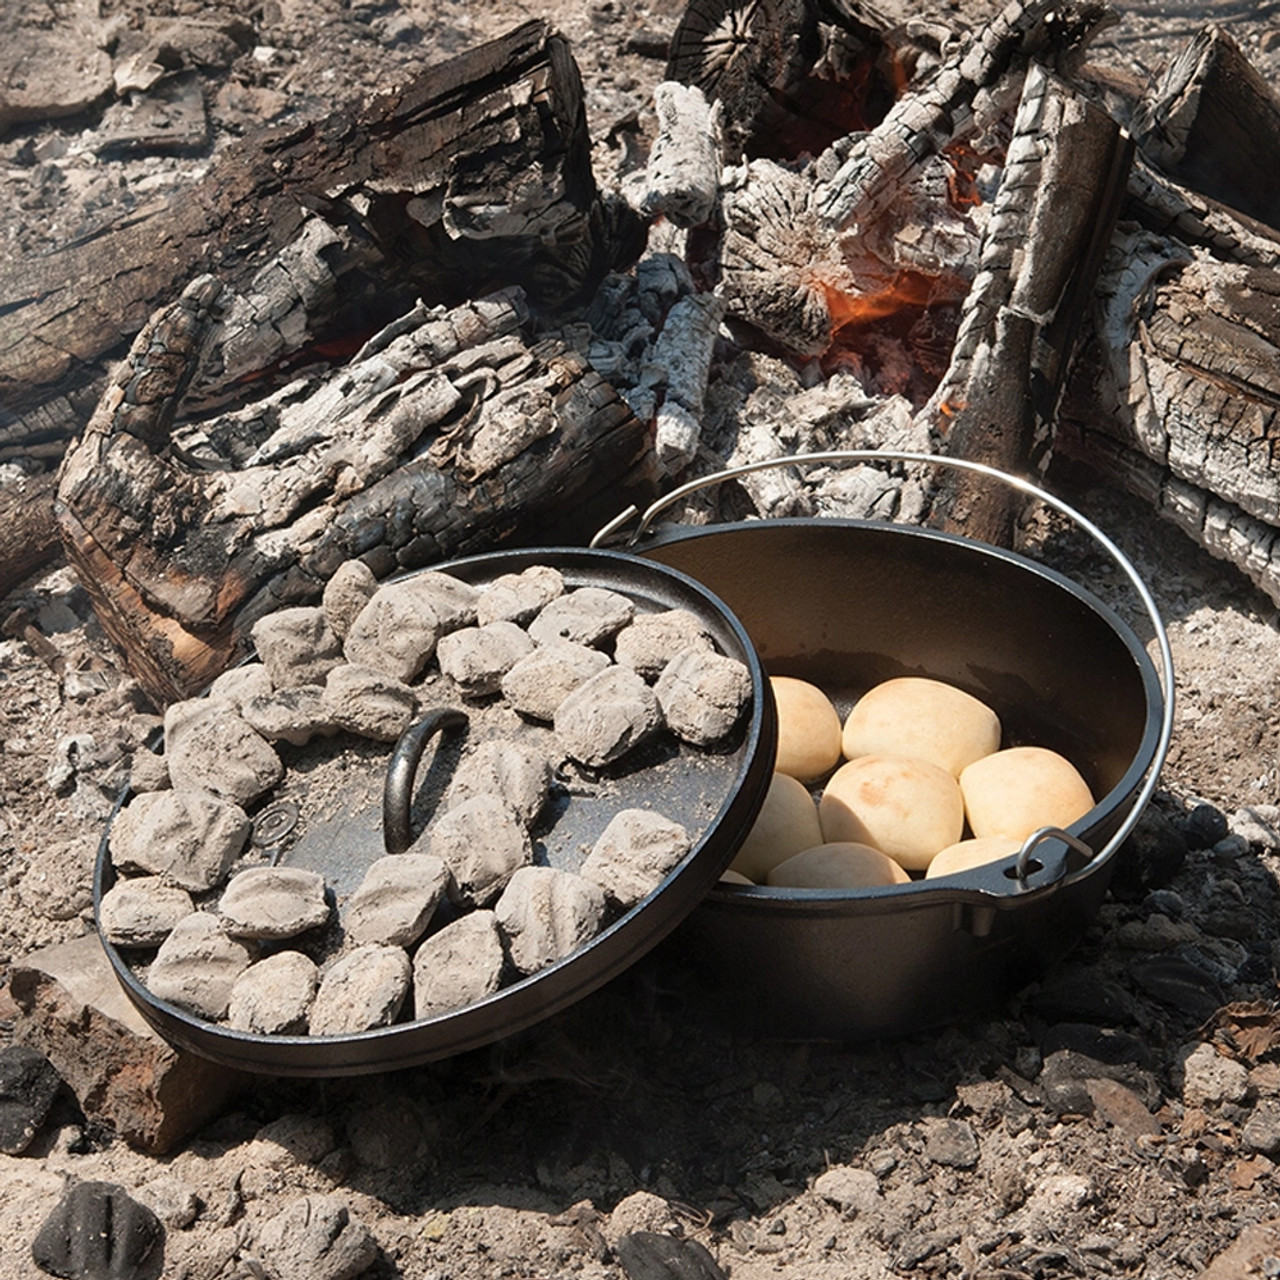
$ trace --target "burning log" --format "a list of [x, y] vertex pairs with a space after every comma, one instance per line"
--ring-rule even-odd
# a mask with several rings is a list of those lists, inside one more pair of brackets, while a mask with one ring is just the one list
[[62, 469], [57, 511], [66, 547], [104, 625], [147, 692], [161, 704], [194, 694], [245, 649], [252, 622], [277, 606], [314, 602], [340, 562], [359, 556], [380, 576], [491, 546], [515, 533], [533, 539], [556, 522], [599, 520], [591, 499], [607, 490], [609, 511], [628, 484], [645, 482], [650, 455], [648, 434], [609, 385], [559, 342], [528, 345], [516, 332], [527, 316], [522, 294], [512, 291], [449, 310], [419, 307], [373, 338], [338, 378], [306, 377], [246, 407], [183, 433], [172, 428], [202, 355], [216, 337], [223, 289], [209, 276], [199, 278], [146, 325]]

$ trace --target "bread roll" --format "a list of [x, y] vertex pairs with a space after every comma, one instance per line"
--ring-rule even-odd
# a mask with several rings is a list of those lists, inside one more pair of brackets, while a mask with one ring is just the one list
[[772, 886], [808, 888], [839, 888], [856, 889], [906, 883], [911, 879], [897, 862], [878, 850], [864, 844], [852, 842], [837, 842], [824, 844], [802, 851], [777, 866], [769, 873], [768, 884]]
[[1090, 789], [1075, 767], [1061, 755], [1044, 747], [1024, 746], [996, 752], [969, 765], [959, 777], [971, 831], [975, 837], [1002, 835], [1021, 842], [1034, 831], [1045, 826], [1067, 827], [1089, 811], [1095, 805]]
[[849, 759], [878, 754], [900, 755], [926, 760], [956, 776], [971, 762], [1000, 749], [1001, 725], [996, 713], [980, 700], [951, 685], [928, 678], [904, 677], [888, 680], [870, 689], [855, 705], [845, 721], [842, 734], [843, 755]]
[[825, 693], [814, 685], [794, 677], [772, 676], [770, 680], [777, 710], [778, 726], [778, 744], [775, 770], [804, 782], [813, 781], [829, 771], [839, 762], [841, 754], [841, 729], [839, 715]]
[[730, 865], [730, 869], [741, 874], [753, 883], [763, 883], [772, 868], [802, 850], [823, 842], [816, 803], [802, 783], [784, 773], [775, 773], [755, 823]]
[[962, 872], [1015, 854], [1021, 847], [1021, 841], [1001, 836], [990, 836], [963, 840], [940, 851], [929, 864], [925, 874], [926, 879]]
[[871, 845], [897, 860], [906, 870], [924, 870], [938, 851], [959, 840], [963, 829], [964, 809], [960, 788], [951, 773], [928, 761], [899, 756], [867, 755], [846, 763], [829, 779], [818, 810], [825, 842], [852, 841]]

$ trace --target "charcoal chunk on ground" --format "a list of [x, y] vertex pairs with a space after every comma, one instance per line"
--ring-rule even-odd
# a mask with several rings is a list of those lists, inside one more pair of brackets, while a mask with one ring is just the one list
[[544, 754], [530, 744], [512, 739], [494, 739], [484, 743], [462, 758], [446, 793], [443, 807], [447, 810], [477, 796], [498, 796], [508, 804], [526, 826], [531, 826], [545, 803], [551, 786], [551, 767]]
[[642, 1230], [623, 1237], [613, 1247], [628, 1280], [726, 1280], [726, 1273], [721, 1269], [705, 1246], [696, 1240]]
[[532, 863], [533, 849], [527, 830], [511, 806], [496, 795], [477, 795], [463, 801], [442, 815], [430, 831], [430, 851], [445, 863], [452, 878], [450, 893], [452, 900], [471, 906], [487, 906], [497, 897], [514, 872]]
[[226, 1012], [232, 989], [236, 981], [258, 954], [254, 945], [228, 937], [222, 930], [216, 917], [207, 912], [195, 912], [178, 923], [161, 945], [147, 972], [146, 985], [153, 995], [207, 1019], [219, 1020]]
[[532, 974], [569, 955], [599, 932], [606, 918], [607, 904], [601, 888], [579, 875], [555, 868], [530, 866], [517, 871], [511, 878], [494, 908], [497, 922], [506, 941], [508, 954], [514, 967], [523, 974]]
[[342, 641], [346, 637], [353, 622], [379, 587], [373, 571], [362, 561], [353, 558], [340, 564], [326, 584], [322, 596], [322, 607], [333, 631]]
[[275, 953], [253, 964], [240, 975], [231, 989], [227, 1014], [227, 1022], [233, 1029], [261, 1035], [300, 1034], [306, 1031], [309, 1012], [319, 984], [319, 973], [316, 965], [309, 957], [298, 951], [286, 950]]
[[655, 687], [655, 692], [668, 728], [684, 741], [696, 746], [710, 746], [727, 736], [750, 703], [752, 692], [751, 675], [745, 664], [721, 654], [694, 649], [679, 654], [667, 664]]
[[583, 765], [601, 767], [617, 761], [661, 726], [662, 719], [656, 694], [637, 673], [626, 668], [611, 666], [575, 689], [557, 708], [553, 721], [556, 738], [567, 755]]
[[102, 896], [98, 914], [98, 922], [103, 934], [113, 945], [124, 948], [158, 946], [169, 934], [179, 921], [192, 913], [195, 908], [190, 893], [158, 876], [123, 877]]
[[581, 875], [599, 886], [609, 901], [627, 910], [648, 895], [680, 862], [691, 848], [691, 839], [683, 826], [652, 810], [632, 808], [621, 811], [612, 818], [581, 866]]
[[409, 991], [411, 968], [409, 957], [402, 948], [378, 944], [365, 944], [338, 959], [323, 976], [310, 1012], [310, 1034], [315, 1035], [334, 1035], [353, 1034], [390, 1024], [395, 1021]]
[[61, 1084], [59, 1073], [43, 1054], [25, 1045], [8, 1045], [0, 1050], [0, 1152], [11, 1155], [19, 1154], [26, 1150], [45, 1121]]
[[548, 603], [528, 626], [529, 633], [538, 644], [547, 644], [557, 639], [566, 639], [580, 644], [598, 645], [616, 634], [632, 620], [636, 607], [628, 597], [605, 588], [582, 587], [560, 596]]
[[687, 650], [715, 653], [715, 642], [709, 629], [691, 610], [671, 609], [655, 613], [639, 614], [615, 637], [614, 658], [621, 665], [629, 667], [648, 679], [656, 678], [673, 658]]
[[413, 984], [416, 1018], [423, 1019], [463, 1007], [492, 994], [500, 988], [505, 964], [505, 955], [495, 913], [479, 909], [457, 919], [423, 941], [415, 953], [413, 964]]
[[496, 578], [481, 590], [477, 603], [477, 622], [481, 625], [497, 621], [508, 621], [522, 624], [527, 622], [552, 600], [560, 596], [564, 590], [563, 577], [559, 571], [549, 566], [533, 565], [518, 574], [505, 574]]
[[263, 866], [242, 870], [229, 881], [219, 900], [218, 908], [223, 929], [231, 937], [265, 940], [289, 939], [326, 923], [330, 914], [323, 875], [301, 867]]
[[42, 1225], [31, 1246], [32, 1259], [44, 1272], [71, 1280], [151, 1280], [160, 1274], [161, 1250], [165, 1234], [163, 1225], [152, 1211], [134, 1200], [122, 1186], [105, 1182], [85, 1181], [71, 1183]]
[[414, 692], [400, 680], [366, 666], [350, 664], [333, 669], [326, 681], [324, 699], [330, 714], [339, 727], [375, 741], [395, 742], [411, 724], [416, 713], [417, 701]]
[[244, 807], [268, 793], [283, 778], [284, 766], [272, 746], [244, 721], [231, 702], [211, 699], [175, 704], [165, 714], [165, 753], [174, 790], [205, 791]]
[[242, 807], [202, 791], [185, 789], [150, 792], [135, 797], [115, 817], [110, 827], [109, 846], [113, 865], [124, 872], [141, 872], [164, 877], [176, 885], [196, 893], [213, 887], [220, 882], [236, 857], [242, 852], [251, 832], [251, 824]]
[[502, 678], [501, 689], [508, 703], [522, 715], [544, 722], [552, 721], [558, 707], [574, 690], [612, 664], [608, 655], [598, 650], [566, 640], [555, 640], [537, 648], [512, 666]]
[[294, 1201], [261, 1228], [258, 1245], [272, 1275], [284, 1280], [353, 1280], [367, 1271], [378, 1257], [377, 1243], [370, 1230], [352, 1214], [346, 1202], [337, 1195], [308, 1195]]
[[434, 654], [437, 643], [444, 630], [441, 618], [428, 600], [410, 590], [407, 582], [397, 582], [380, 587], [352, 622], [343, 642], [343, 652], [350, 663], [377, 671], [397, 681], [408, 682], [416, 678]]
[[361, 883], [341, 914], [346, 935], [355, 943], [382, 943], [407, 947], [416, 942], [426, 930], [448, 883], [449, 873], [440, 857], [422, 853], [405, 853], [378, 859], [370, 864]]
[[303, 685], [322, 684], [330, 670], [343, 661], [340, 639], [330, 625], [323, 608], [316, 606], [301, 606], [277, 610], [260, 618], [253, 624], [251, 635], [258, 655], [269, 674], [277, 691]]
[[284, 689], [264, 695], [251, 697], [242, 703], [241, 714], [246, 723], [271, 742], [282, 741], [299, 746], [304, 745], [316, 736], [330, 736], [338, 731], [338, 726], [324, 697], [324, 686], [317, 684], [308, 684]]
[[456, 682], [465, 695], [477, 697], [497, 692], [501, 686], [502, 678], [513, 665], [535, 649], [534, 642], [524, 630], [513, 622], [497, 621], [483, 626], [462, 628], [441, 638], [437, 648], [437, 658], [442, 672]]

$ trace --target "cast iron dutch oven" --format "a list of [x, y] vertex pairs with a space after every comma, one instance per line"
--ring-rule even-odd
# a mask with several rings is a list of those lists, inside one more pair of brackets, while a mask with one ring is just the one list
[[[741, 621], [768, 673], [806, 678], [829, 692], [842, 715], [869, 686], [898, 675], [927, 676], [950, 682], [987, 702], [1001, 716], [1006, 745], [1037, 744], [1058, 750], [1081, 770], [1098, 800], [1095, 808], [1065, 831], [1046, 829], [1030, 837], [1017, 856], [962, 874], [890, 887], [844, 891], [717, 885], [672, 940], [749, 1024], [788, 1037], [859, 1039], [913, 1032], [993, 1007], [1015, 989], [1040, 976], [1077, 942], [1102, 903], [1116, 854], [1153, 792], [1172, 735], [1173, 669], [1168, 640], [1154, 601], [1136, 571], [1112, 541], [1081, 514], [1036, 486], [975, 463], [905, 453], [878, 451], [800, 455], [734, 469], [685, 485], [646, 511], [629, 544], [645, 556], [686, 573], [713, 591]], [[647, 526], [667, 505], [698, 488], [769, 466], [854, 461], [943, 465], [991, 476], [1065, 514], [1119, 565], [1150, 618], [1164, 684], [1138, 637], [1114, 612], [1075, 582], [1027, 558], [972, 541], [908, 526], [826, 519], [764, 520], [693, 529], [677, 527], [645, 539]], [[597, 542], [612, 536], [635, 514], [629, 511], [597, 535]]]

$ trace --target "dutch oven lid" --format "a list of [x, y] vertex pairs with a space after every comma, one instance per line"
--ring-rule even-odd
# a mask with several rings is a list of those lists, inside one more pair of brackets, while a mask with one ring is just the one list
[[[639, 614], [677, 608], [692, 611], [711, 634], [718, 650], [749, 668], [752, 694], [749, 706], [730, 737], [708, 749], [689, 746], [664, 733], [600, 771], [559, 770], [544, 815], [533, 830], [536, 863], [575, 871], [611, 817], [623, 808], [651, 808], [686, 827], [692, 842], [689, 852], [652, 892], [565, 958], [474, 1003], [430, 1018], [414, 1020], [412, 992], [398, 1022], [366, 1032], [328, 1036], [251, 1034], [201, 1017], [153, 995], [143, 981], [151, 951], [125, 950], [102, 938], [108, 957], [129, 998], [164, 1039], [216, 1061], [243, 1070], [302, 1076], [361, 1074], [411, 1066], [482, 1046], [538, 1022], [595, 990], [646, 954], [692, 911], [728, 866], [759, 812], [770, 781], [776, 747], [776, 717], [767, 678], [742, 625], [710, 590], [677, 570], [623, 552], [554, 548], [485, 554], [431, 567], [478, 586], [537, 565], [551, 565], [563, 574], [566, 590], [600, 586], [630, 597]], [[342, 906], [372, 861], [405, 844], [404, 824], [410, 839], [426, 824], [465, 744], [501, 735], [485, 726], [484, 709], [453, 698], [450, 706], [475, 715], [433, 710], [431, 728], [410, 729], [397, 747], [354, 740], [349, 735], [280, 752], [290, 766], [285, 781], [253, 811], [254, 829], [247, 862], [305, 868], [323, 873], [332, 905]], [[317, 804], [311, 786], [318, 761], [342, 752], [351, 780], [342, 802]], [[95, 916], [118, 875], [110, 857], [110, 822], [99, 847], [94, 884]], [[320, 963], [341, 946], [340, 925], [329, 924], [330, 935], [308, 939]], [[418, 757], [429, 749], [432, 758], [419, 769]], [[131, 798], [126, 790], [115, 812]]]

